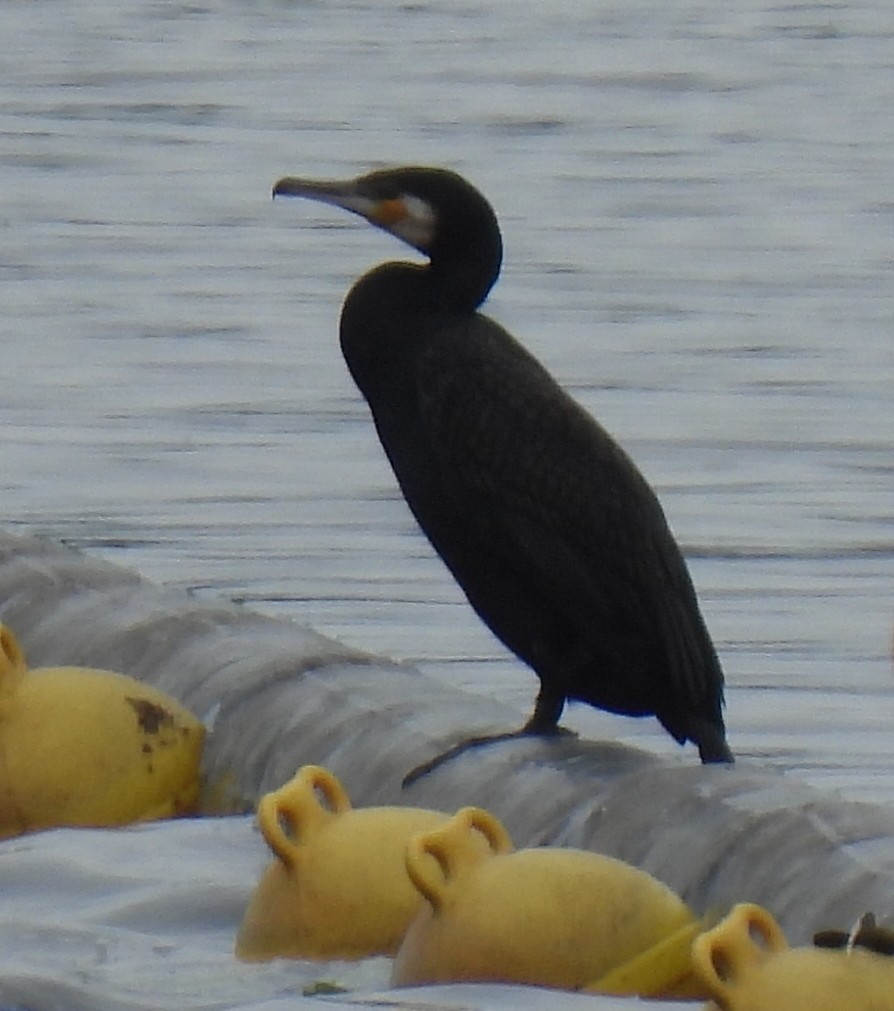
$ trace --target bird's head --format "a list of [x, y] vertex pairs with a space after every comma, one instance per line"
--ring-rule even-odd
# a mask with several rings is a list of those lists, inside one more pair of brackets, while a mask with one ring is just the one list
[[502, 255], [502, 243], [495, 213], [483, 195], [460, 175], [449, 170], [425, 167], [404, 167], [374, 171], [345, 182], [288, 177], [280, 179], [273, 187], [273, 196], [295, 196], [316, 200], [346, 209], [402, 240], [428, 257], [435, 273], [477, 275], [476, 298], [482, 300], [498, 276]]

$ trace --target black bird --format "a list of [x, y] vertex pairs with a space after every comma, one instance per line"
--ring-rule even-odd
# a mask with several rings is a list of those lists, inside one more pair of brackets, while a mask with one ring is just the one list
[[[350, 373], [369, 405], [381, 441], [411, 511], [481, 619], [505, 645], [535, 670], [541, 685], [532, 716], [518, 734], [555, 734], [566, 699], [633, 716], [654, 715], [678, 743], [695, 742], [703, 762], [733, 762], [723, 724], [723, 673], [700, 611], [689, 573], [654, 492], [624, 450], [554, 380], [538, 361], [496, 322], [477, 311], [498, 277], [503, 252], [496, 215], [485, 197], [457, 173], [437, 168], [406, 167], [375, 171], [344, 183], [287, 177], [276, 182], [272, 194], [305, 197], [347, 209], [401, 239], [428, 257], [428, 263], [388, 262], [366, 273], [349, 291], [341, 315], [340, 342]], [[411, 774], [410, 780], [471, 745], [516, 735], [505, 734], [463, 742]]]

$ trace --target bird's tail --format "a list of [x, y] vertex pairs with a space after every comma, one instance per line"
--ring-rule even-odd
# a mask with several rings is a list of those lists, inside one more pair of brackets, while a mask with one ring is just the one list
[[702, 763], [707, 764], [720, 763], [733, 764], [735, 760], [726, 740], [722, 730], [713, 724], [705, 723], [699, 727], [699, 733], [696, 741]]

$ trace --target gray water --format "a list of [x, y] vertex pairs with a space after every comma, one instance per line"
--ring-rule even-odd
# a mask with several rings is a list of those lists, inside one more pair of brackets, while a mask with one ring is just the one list
[[[410, 519], [337, 348], [337, 308], [350, 281], [376, 262], [403, 253], [391, 239], [319, 205], [269, 201], [271, 182], [284, 173], [347, 176], [377, 165], [412, 162], [454, 166], [490, 195], [503, 224], [507, 262], [487, 310], [518, 335], [622, 442], [657, 489], [688, 560], [728, 677], [728, 730], [734, 751], [859, 797], [890, 802], [894, 516], [892, 200], [894, 19], [888, 0], [828, 3], [556, 1], [549, 6], [458, 1], [143, 3], [11, 1], [0, 6], [4, 50], [0, 112], [3, 209], [0, 521], [9, 532], [47, 534], [201, 595], [222, 595], [312, 626], [351, 645], [412, 661], [436, 676], [528, 711], [536, 682], [480, 625]], [[665, 754], [677, 749], [652, 721], [628, 721], [579, 708], [566, 721], [588, 737], [626, 740]]]
[[[891, 804], [894, 512], [892, 200], [894, 19], [888, 0], [826, 2], [554, 0], [549, 6], [458, 0], [365, 3], [262, 0], [217, 3], [6, 0], [0, 7], [1, 348], [0, 524], [6, 532], [49, 535], [211, 601], [221, 596], [314, 627], [355, 647], [413, 661], [427, 673], [527, 712], [536, 681], [483, 630], [410, 520], [337, 349], [337, 307], [353, 277], [400, 250], [391, 239], [321, 206], [269, 201], [270, 184], [283, 173], [348, 176], [377, 165], [410, 162], [451, 165], [489, 194], [504, 225], [507, 263], [487, 310], [517, 334], [621, 441], [656, 487], [687, 557], [727, 673], [729, 737], [736, 754], [852, 796]], [[302, 984], [322, 977], [373, 990], [387, 983], [387, 967], [240, 966], [231, 956], [233, 929], [267, 855], [248, 819], [184, 822], [119, 832], [55, 832], [4, 843], [0, 939], [0, 1002], [47, 1008], [297, 1007]], [[579, 707], [567, 719], [585, 738], [625, 740], [664, 755], [678, 750], [652, 721], [627, 721]], [[539, 996], [490, 988], [422, 996], [425, 1006], [537, 1007]], [[596, 1007], [592, 998], [549, 996], [549, 1006]]]

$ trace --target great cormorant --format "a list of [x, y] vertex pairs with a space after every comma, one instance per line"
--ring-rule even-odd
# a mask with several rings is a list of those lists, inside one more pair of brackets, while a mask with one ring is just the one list
[[[541, 684], [532, 716], [519, 733], [555, 734], [566, 699], [582, 701], [612, 712], [636, 716], [654, 715], [678, 743], [695, 742], [703, 762], [732, 762], [723, 724], [723, 673], [699, 609], [689, 573], [654, 492], [625, 452], [554, 380], [538, 361], [496, 322], [477, 311], [499, 275], [503, 246], [495, 213], [483, 195], [455, 172], [434, 168], [406, 167], [375, 171], [344, 183], [286, 177], [276, 182], [272, 194], [305, 197], [347, 209], [396, 236], [428, 257], [428, 263], [386, 262], [359, 278], [348, 294], [341, 313], [340, 342], [350, 373], [369, 405], [381, 441], [410, 510], [480, 617], [505, 645], [535, 670]], [[462, 742], [445, 754], [451, 756], [473, 744], [514, 734]], [[443, 754], [416, 772], [429, 770], [445, 758]]]

